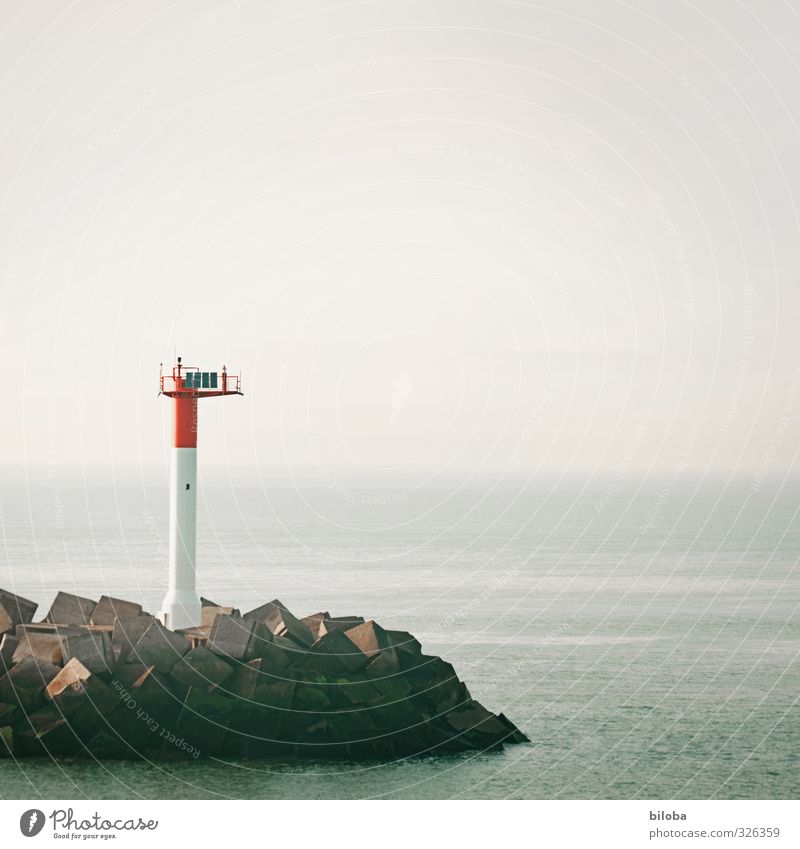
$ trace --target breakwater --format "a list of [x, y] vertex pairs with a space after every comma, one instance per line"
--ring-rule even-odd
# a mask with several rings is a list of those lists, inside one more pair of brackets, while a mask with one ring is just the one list
[[276, 598], [244, 613], [204, 599], [200, 626], [172, 632], [135, 602], [104, 596], [98, 601], [59, 591], [44, 619], [33, 622], [38, 604], [0, 589], [0, 757], [195, 758], [392, 758], [469, 750], [490, 750], [528, 739], [504, 714], [495, 715], [474, 699], [449, 662], [428, 654], [409, 632], [387, 629], [358, 615], [332, 616], [327, 610], [298, 618]]

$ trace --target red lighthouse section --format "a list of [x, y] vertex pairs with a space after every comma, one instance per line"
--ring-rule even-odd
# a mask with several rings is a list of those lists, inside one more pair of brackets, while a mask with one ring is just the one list
[[240, 377], [228, 373], [226, 366], [216, 371], [206, 371], [194, 366], [185, 366], [179, 357], [170, 374], [160, 373], [160, 393], [174, 399], [174, 423], [173, 446], [180, 448], [196, 447], [198, 428], [197, 402], [202, 398], [229, 395], [242, 395]]

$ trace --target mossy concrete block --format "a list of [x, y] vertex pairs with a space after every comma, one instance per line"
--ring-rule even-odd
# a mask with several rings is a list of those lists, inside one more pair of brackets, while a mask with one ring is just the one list
[[479, 735], [478, 742], [484, 737], [487, 744], [500, 743], [511, 736], [509, 730], [503, 722], [479, 703], [473, 700], [463, 707], [447, 714], [445, 718], [449, 725], [458, 733], [476, 739], [475, 735]]
[[409, 681], [401, 674], [394, 674], [374, 679], [374, 685], [384, 697], [389, 697], [397, 700], [407, 698], [412, 692], [412, 687]]
[[207, 689], [221, 684], [230, 678], [234, 673], [234, 668], [208, 649], [201, 646], [192, 649], [181, 658], [173, 667], [170, 673], [172, 678], [192, 689]]
[[88, 730], [90, 725], [108, 714], [116, 707], [118, 699], [113, 691], [76, 658], [72, 658], [49, 683], [45, 691], [46, 698], [56, 706], [64, 717], [68, 719], [75, 718], [82, 729]]
[[76, 595], [60, 591], [53, 602], [46, 618], [48, 622], [60, 625], [83, 625], [90, 624], [93, 613], [97, 603], [93, 600]]
[[61, 668], [49, 662], [37, 660], [34, 656], [27, 656], [9, 670], [5, 675], [0, 678], [0, 702], [19, 705], [22, 709], [27, 711], [44, 700], [44, 689], [57, 674]]
[[371, 658], [366, 668], [366, 672], [369, 677], [376, 679], [395, 676], [399, 674], [402, 669], [399, 654], [395, 649], [390, 647], [381, 651], [379, 654]]
[[103, 595], [93, 610], [91, 617], [91, 624], [96, 625], [114, 626], [116, 619], [122, 617], [139, 616], [142, 612], [142, 606], [136, 603]]
[[289, 639], [274, 636], [271, 641], [262, 644], [261, 651], [262, 669], [273, 674], [285, 674], [287, 669], [303, 665], [301, 664], [309, 650], [300, 647]]
[[190, 642], [184, 637], [171, 631], [154, 621], [136, 642], [128, 655], [128, 659], [149, 666], [154, 666], [158, 672], [169, 673], [177, 662], [192, 648]]
[[436, 713], [443, 713], [470, 700], [470, 696], [466, 687], [459, 679], [453, 666], [439, 657], [422, 655], [414, 667], [404, 670], [404, 677], [411, 683], [416, 701], [429, 703]]
[[274, 679], [257, 684], [255, 695], [255, 701], [263, 705], [286, 711], [291, 710], [296, 686], [296, 682], [288, 680]]
[[95, 632], [85, 631], [77, 634], [70, 633], [62, 639], [63, 655], [65, 663], [72, 659], [77, 659], [94, 674], [109, 674], [114, 667], [115, 661], [111, 636], [106, 632]]
[[53, 704], [48, 704], [28, 714], [24, 726], [16, 726], [13, 743], [15, 757], [43, 757], [74, 756], [78, 754], [81, 748], [81, 744], [72, 731], [68, 722]]
[[174, 734], [166, 738], [163, 748], [187, 752], [192, 757], [196, 751], [198, 757], [224, 753], [226, 739], [232, 716], [233, 704], [221, 695], [191, 688], [182, 706], [176, 722]]
[[174, 691], [171, 678], [158, 672], [155, 667], [132, 663], [120, 668], [111, 683], [111, 687], [119, 701], [117, 708], [111, 713], [110, 720], [113, 730], [119, 735], [125, 746], [139, 752], [159, 746], [155, 736], [165, 729], [172, 729], [182, 706], [185, 694], [179, 695]]
[[509, 736], [508, 741], [516, 744], [525, 743], [529, 743], [530, 739], [512, 722], [506, 717], [504, 713], [497, 714], [497, 719], [505, 726], [510, 736]]
[[12, 657], [12, 664], [19, 664], [25, 657], [32, 657], [39, 661], [46, 662], [56, 665], [61, 665], [63, 660], [62, 641], [57, 632], [47, 633], [37, 633], [26, 633], [21, 637]]
[[234, 668], [230, 677], [222, 684], [221, 689], [228, 692], [233, 699], [249, 701], [254, 700], [256, 688], [266, 677], [261, 669], [262, 665], [261, 657], [242, 664], [237, 664]]
[[240, 616], [223, 614], [216, 617], [208, 638], [207, 647], [210, 652], [233, 661], [244, 661], [246, 657], [253, 632], [256, 623], [246, 620]]
[[12, 725], [20, 715], [20, 711], [18, 705], [0, 702], [0, 726], [8, 725]]
[[9, 758], [14, 756], [14, 732], [13, 727], [0, 725], [0, 758]]
[[353, 708], [366, 707], [375, 702], [381, 699], [383, 695], [374, 682], [367, 680], [360, 680], [355, 679], [342, 681], [337, 689], [337, 694], [343, 697]]
[[395, 630], [384, 630], [384, 635], [388, 645], [393, 648], [398, 652], [402, 663], [403, 657], [417, 658], [421, 656], [422, 650], [420, 642], [408, 632]]

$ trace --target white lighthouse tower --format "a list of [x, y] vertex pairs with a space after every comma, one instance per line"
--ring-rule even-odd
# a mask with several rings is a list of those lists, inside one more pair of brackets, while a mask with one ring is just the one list
[[173, 399], [173, 442], [171, 452], [169, 570], [169, 588], [162, 605], [162, 618], [164, 625], [173, 630], [199, 626], [201, 621], [201, 604], [196, 588], [196, 532], [198, 400], [202, 398], [229, 395], [242, 395], [239, 377], [228, 375], [225, 365], [221, 371], [201, 371], [198, 367], [184, 366], [179, 356], [171, 375], [160, 375], [160, 393]]

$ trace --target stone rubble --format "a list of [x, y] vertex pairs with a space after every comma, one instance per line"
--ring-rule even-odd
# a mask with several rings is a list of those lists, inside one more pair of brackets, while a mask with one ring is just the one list
[[386, 629], [359, 616], [333, 616], [326, 610], [299, 619], [277, 598], [246, 613], [203, 599], [201, 626], [172, 632], [134, 602], [103, 596], [98, 602], [60, 591], [43, 622], [33, 622], [37, 604], [0, 589], [0, 757], [196, 758], [213, 756], [233, 759], [270, 757], [383, 759], [449, 752], [499, 750], [505, 745], [529, 740], [504, 714], [495, 715], [474, 700], [450, 663], [423, 653], [420, 643], [407, 632]]

